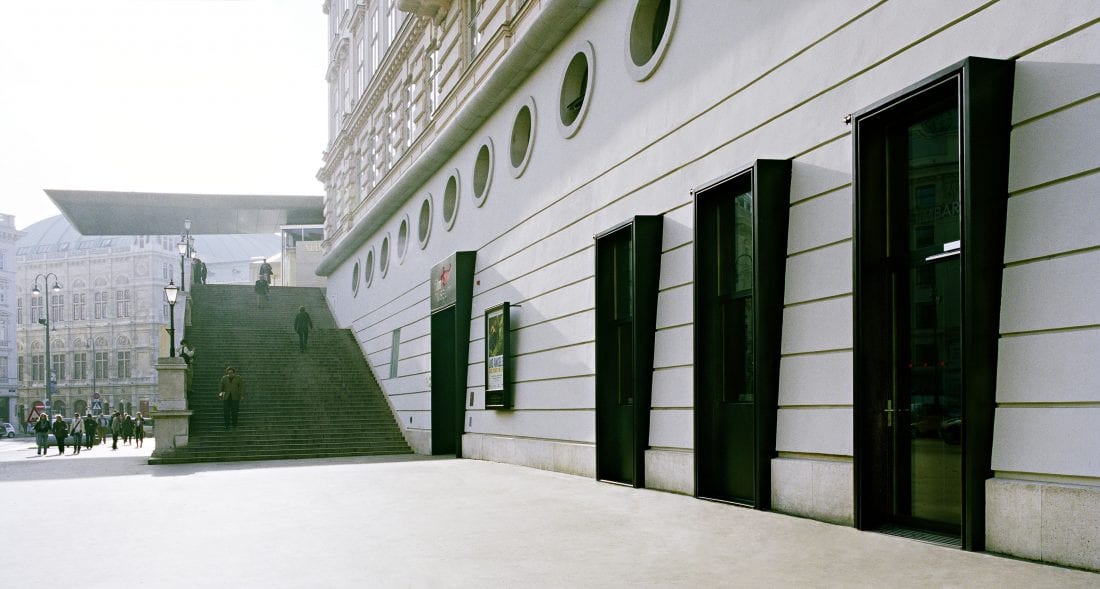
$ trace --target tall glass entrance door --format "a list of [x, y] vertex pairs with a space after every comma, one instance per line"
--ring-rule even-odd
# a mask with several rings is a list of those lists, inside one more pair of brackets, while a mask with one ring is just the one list
[[985, 548], [986, 481], [991, 477], [998, 356], [1014, 70], [1014, 62], [971, 57], [936, 74], [899, 93], [852, 115], [854, 151], [853, 306], [855, 523], [858, 528], [914, 536], [977, 551]]
[[962, 496], [961, 276], [961, 254], [958, 141], [958, 110], [953, 106], [923, 113], [891, 134], [887, 150], [897, 158], [893, 169], [905, 174], [892, 184], [889, 204], [891, 240], [890, 264], [894, 289], [894, 393], [887, 403], [887, 426], [892, 426], [893, 512], [897, 524], [957, 535], [960, 529]]

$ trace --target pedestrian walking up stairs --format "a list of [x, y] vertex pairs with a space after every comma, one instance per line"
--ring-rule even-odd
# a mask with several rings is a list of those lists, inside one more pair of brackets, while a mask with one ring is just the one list
[[[272, 287], [268, 301], [261, 306], [251, 286], [227, 285], [199, 285], [192, 292], [191, 324], [185, 335], [196, 350], [189, 407], [192, 411], [189, 445], [149, 460], [154, 464], [288, 459], [412, 453], [350, 329], [337, 329], [320, 288]], [[241, 403], [238, 427], [224, 429], [221, 402], [217, 397], [221, 377], [229, 365], [245, 380], [245, 398]], [[306, 306], [314, 325], [306, 352], [300, 352], [293, 322], [299, 306]]]

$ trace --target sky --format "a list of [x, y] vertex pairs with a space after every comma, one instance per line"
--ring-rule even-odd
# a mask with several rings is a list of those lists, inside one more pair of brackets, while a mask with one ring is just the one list
[[43, 189], [242, 194], [323, 195], [323, 186], [316, 179], [327, 143], [326, 111], [327, 21], [318, 0], [0, 0], [0, 213], [13, 214], [18, 229], [59, 213]]

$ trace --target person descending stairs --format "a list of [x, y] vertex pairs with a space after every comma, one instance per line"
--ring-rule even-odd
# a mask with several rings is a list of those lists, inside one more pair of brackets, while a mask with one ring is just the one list
[[[370, 455], [410, 454], [410, 449], [381, 390], [350, 329], [337, 329], [325, 302], [323, 288], [272, 287], [267, 305], [258, 309], [252, 285], [204, 285], [192, 291], [191, 325], [185, 335], [195, 351], [189, 407], [192, 412], [188, 445], [150, 459], [150, 464], [286, 459]], [[245, 381], [237, 427], [225, 428], [219, 386], [228, 366]], [[312, 320], [308, 351], [300, 352], [294, 321], [300, 307], [305, 307]]]

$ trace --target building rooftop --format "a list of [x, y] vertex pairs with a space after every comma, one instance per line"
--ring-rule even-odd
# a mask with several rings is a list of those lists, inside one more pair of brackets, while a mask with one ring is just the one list
[[[32, 224], [24, 230], [23, 235], [16, 243], [16, 256], [23, 256], [109, 247], [139, 247], [144, 240], [151, 240], [155, 243], [163, 236], [155, 235], [83, 235], [60, 214]], [[198, 257], [208, 263], [215, 262], [247, 260], [256, 257], [274, 257], [280, 250], [280, 237], [274, 234], [232, 234], [228, 235], [193, 235]], [[164, 236], [165, 249], [175, 253], [175, 245], [179, 240], [178, 233]]]

